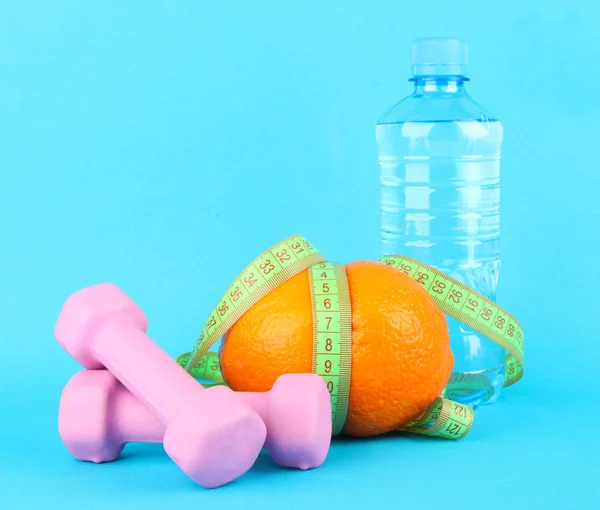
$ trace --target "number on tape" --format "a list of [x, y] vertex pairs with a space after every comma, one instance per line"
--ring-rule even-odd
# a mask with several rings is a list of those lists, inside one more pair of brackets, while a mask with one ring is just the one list
[[[217, 383], [224, 383], [224, 381], [220, 366], [219, 354], [216, 352], [209, 352], [200, 359], [194, 366], [189, 373], [196, 379], [208, 380]], [[189, 361], [190, 353], [186, 353], [177, 358], [177, 363], [185, 369]]]
[[332, 432], [334, 436], [340, 434], [345, 426], [348, 410], [351, 370], [352, 348], [351, 332], [352, 324], [351, 306], [347, 279], [344, 266], [338, 263], [325, 262], [311, 267], [309, 273], [313, 318], [313, 349], [312, 372], [321, 376], [326, 383], [331, 397], [332, 415]]
[[471, 407], [440, 397], [436, 399], [423, 415], [415, 422], [406, 427], [402, 431], [448, 439], [458, 440], [467, 435], [471, 428], [474, 420], [474, 413]]
[[469, 326], [476, 331], [496, 342], [509, 352], [505, 359], [506, 371], [505, 386], [509, 386], [517, 382], [523, 376], [524, 348], [524, 334], [520, 323], [508, 312], [486, 297], [451, 277], [423, 263], [411, 258], [398, 255], [388, 255], [379, 260], [384, 263], [399, 270], [412, 278], [422, 285], [433, 299], [436, 305], [448, 315]]
[[190, 374], [195, 366], [216, 342], [230, 329], [241, 316], [265, 295], [293, 276], [315, 264], [325, 261], [324, 257], [300, 234], [287, 239], [264, 252], [246, 267], [230, 286], [210, 314], [204, 325], [191, 353], [185, 368]]

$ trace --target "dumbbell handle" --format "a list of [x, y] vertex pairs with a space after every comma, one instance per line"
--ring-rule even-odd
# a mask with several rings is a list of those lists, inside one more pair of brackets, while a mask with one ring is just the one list
[[[111, 407], [109, 414], [113, 419], [110, 428], [111, 432], [118, 441], [122, 443], [138, 442], [149, 443], [162, 443], [165, 431], [165, 426], [148, 407], [143, 404], [133, 393], [123, 386], [119, 385], [109, 403]], [[267, 421], [268, 393], [241, 392], [237, 394], [241, 401], [256, 411], [263, 421]]]
[[119, 385], [109, 403], [110, 407], [109, 415], [111, 416], [110, 431], [111, 435], [121, 443], [139, 442], [148, 443], [162, 443], [165, 431], [165, 426], [156, 416], [153, 412], [139, 401], [137, 397], [123, 386]]
[[167, 425], [175, 412], [183, 403], [184, 399], [188, 398], [195, 392], [203, 391], [203, 387], [181, 367], [176, 363], [142, 331], [134, 326], [109, 323], [100, 327], [92, 339], [89, 347], [99, 361], [127, 388], [141, 401], [152, 409], [162, 423]]

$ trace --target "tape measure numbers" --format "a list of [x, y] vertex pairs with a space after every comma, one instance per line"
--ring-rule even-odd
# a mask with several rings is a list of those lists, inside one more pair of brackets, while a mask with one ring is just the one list
[[230, 286], [218, 302], [205, 323], [192, 351], [185, 368], [189, 372], [193, 371], [195, 365], [224, 334], [229, 330], [242, 315], [264, 296], [288, 279], [311, 266], [325, 261], [324, 257], [300, 234], [287, 239], [264, 252], [246, 267]]
[[[196, 379], [206, 380], [216, 382], [224, 382], [220, 366], [219, 352], [208, 352], [193, 366], [189, 373]], [[177, 357], [177, 363], [185, 369], [188, 363], [190, 356], [190, 352]]]
[[460, 439], [468, 434], [472, 426], [474, 419], [474, 410], [470, 407], [444, 398], [438, 397], [433, 403], [423, 415], [423, 416], [402, 430], [407, 432], [449, 439]]
[[312, 372], [321, 376], [326, 383], [331, 397], [332, 415], [332, 432], [334, 436], [342, 432], [347, 418], [350, 386], [352, 351], [352, 320], [349, 290], [344, 266], [338, 263], [325, 262], [311, 267], [309, 273], [313, 315], [313, 349]]
[[508, 312], [491, 300], [444, 273], [412, 258], [396, 255], [390, 255], [380, 259], [380, 261], [403, 272], [421, 284], [432, 298], [437, 306], [450, 316], [462, 322], [500, 345], [510, 353], [505, 358], [506, 368], [506, 373], [504, 386], [509, 386], [517, 382], [523, 376], [524, 346], [524, 337], [523, 330], [519, 322]]

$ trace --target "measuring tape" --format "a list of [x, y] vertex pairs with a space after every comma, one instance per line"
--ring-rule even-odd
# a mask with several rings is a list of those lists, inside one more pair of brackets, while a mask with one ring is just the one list
[[313, 349], [312, 372], [321, 376], [326, 383], [331, 397], [332, 417], [332, 435], [339, 435], [342, 431], [347, 420], [350, 386], [352, 351], [351, 333], [352, 329], [352, 319], [349, 289], [344, 266], [338, 263], [325, 262], [311, 267], [308, 271], [311, 291], [313, 318]]
[[[191, 352], [178, 357], [177, 362], [195, 378], [211, 381], [215, 384], [226, 384], [221, 372], [218, 353], [208, 351], [235, 323], [241, 316], [263, 297], [278, 286], [305, 269], [309, 269], [313, 315], [313, 372], [321, 375], [327, 384], [332, 400], [332, 415], [334, 436], [342, 431], [347, 417], [351, 371], [351, 307], [345, 271], [343, 265], [329, 263], [302, 235], [295, 235], [265, 251], [243, 270], [227, 290], [209, 316]], [[401, 271], [422, 284], [434, 301], [444, 312], [498, 343], [507, 350], [505, 387], [514, 384], [523, 376], [523, 329], [514, 317], [490, 300], [454, 279], [427, 265], [407, 257], [392, 255], [383, 257], [380, 261]], [[474, 418], [473, 408], [444, 398], [444, 394], [435, 400], [420, 418], [407, 426], [401, 431], [459, 440], [469, 432]], [[479, 374], [462, 374], [468, 376]]]
[[[512, 315], [489, 299], [458, 281], [442, 272], [412, 258], [396, 255], [391, 255], [379, 259], [384, 263], [399, 270], [412, 278], [422, 285], [433, 299], [436, 305], [448, 315], [469, 326], [476, 331], [496, 342], [509, 352], [505, 359], [506, 369], [506, 374], [504, 386], [509, 386], [517, 382], [523, 376], [524, 344], [523, 330], [520, 324]], [[467, 376], [472, 374], [463, 374]]]
[[423, 416], [403, 429], [401, 431], [455, 440], [460, 439], [469, 433], [474, 420], [474, 412], [472, 408], [445, 398], [438, 397], [428, 409]]
[[288, 279], [315, 264], [324, 262], [325, 258], [300, 234], [287, 239], [264, 252], [245, 268], [223, 295], [205, 323], [192, 351], [185, 368], [189, 372], [219, 339], [230, 329], [241, 316], [263, 297]]

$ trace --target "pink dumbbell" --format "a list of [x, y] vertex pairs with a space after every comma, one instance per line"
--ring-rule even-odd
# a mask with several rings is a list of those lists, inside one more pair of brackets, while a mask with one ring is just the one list
[[119, 288], [111, 284], [99, 284], [76, 292], [66, 300], [54, 330], [57, 341], [86, 369], [106, 368], [138, 398], [148, 406], [166, 427], [163, 440], [165, 451], [188, 476], [201, 485], [209, 488], [221, 486], [244, 474], [254, 463], [266, 439], [266, 427], [257, 413], [241, 401], [232, 390], [223, 386], [205, 389], [152, 341], [146, 334], [147, 320], [140, 308]]
[[[112, 461], [117, 458], [127, 442], [140, 442], [161, 443], [165, 432], [165, 427], [152, 412], [106, 370], [89, 370], [77, 373], [66, 385], [61, 396], [59, 415], [59, 431], [64, 444], [72, 455], [81, 460], [100, 462]], [[325, 459], [331, 439], [331, 409], [329, 393], [323, 380], [316, 374], [288, 374], [280, 377], [268, 393], [237, 393], [239, 399], [256, 410], [267, 426], [267, 438], [265, 447], [277, 463], [284, 466], [305, 469], [318, 467]]]

